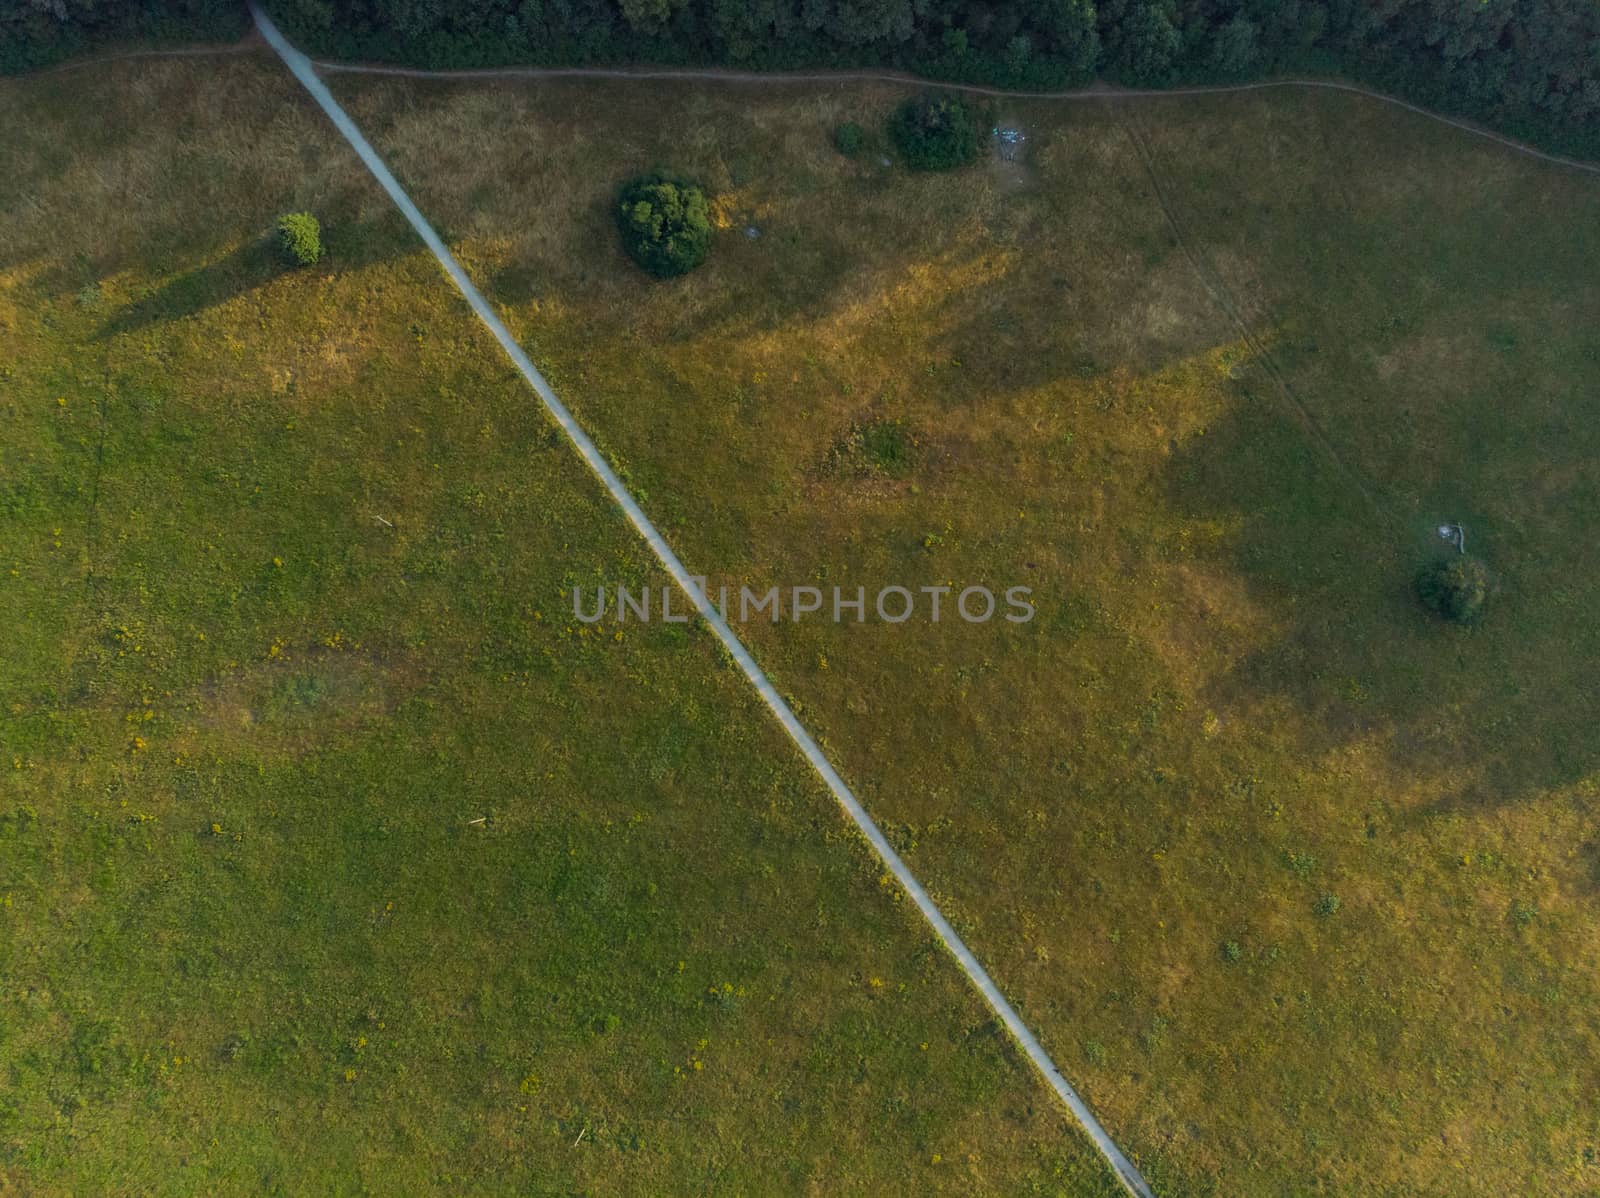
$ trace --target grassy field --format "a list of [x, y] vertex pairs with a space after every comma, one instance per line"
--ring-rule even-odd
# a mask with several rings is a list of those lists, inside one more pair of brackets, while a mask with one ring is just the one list
[[[1113, 1193], [1099, 1163], [860, 844], [740, 678], [698, 629], [583, 630], [565, 614], [574, 581], [649, 578], [645, 552], [350, 154], [272, 60], [117, 64], [2, 85], [0, 229], [0, 727], [0, 1194], [228, 1194]], [[330, 256], [318, 268], [285, 272], [264, 239], [276, 214], [306, 207], [322, 216]]]
[[[1600, 493], [1600, 287], [1594, 274], [1600, 191], [1593, 182], [1372, 101], [1326, 93], [1002, 106], [1029, 134], [1022, 160], [929, 177], [832, 151], [836, 122], [882, 123], [895, 88], [577, 83], [441, 84], [340, 77], [334, 87], [694, 568], [735, 585], [1032, 585], [1040, 614], [1031, 624], [750, 624], [747, 637], [947, 912], [1164, 1195], [1600, 1194], [1600, 867], [1594, 550], [1590, 526]], [[646, 280], [620, 253], [607, 205], [621, 179], [657, 165], [698, 176], [714, 193], [721, 233], [703, 270], [667, 285]], [[1445, 520], [1461, 521], [1495, 578], [1488, 616], [1470, 630], [1433, 623], [1410, 592]]]

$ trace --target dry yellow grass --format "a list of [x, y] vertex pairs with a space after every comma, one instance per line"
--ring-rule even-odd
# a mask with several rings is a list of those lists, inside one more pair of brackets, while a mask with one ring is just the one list
[[[697, 570], [758, 584], [1028, 581], [1040, 597], [1040, 619], [1025, 628], [751, 625], [749, 637], [884, 825], [1115, 1132], [1172, 1194], [1570, 1194], [1595, 1190], [1597, 1004], [1594, 693], [1585, 680], [1600, 645], [1580, 606], [1596, 578], [1585, 527], [1595, 505], [1593, 310], [1594, 186], [1373, 103], [1318, 94], [1081, 106], [1012, 105], [1029, 130], [1027, 170], [916, 178], [826, 149], [834, 122], [879, 120], [893, 89], [768, 90], [644, 84], [445, 85], [338, 79], [336, 87], [421, 204], [479, 265], [477, 277]], [[700, 273], [664, 286], [636, 275], [614, 243], [606, 205], [622, 177], [661, 164], [699, 178], [762, 226], [756, 241], [728, 229]], [[1441, 519], [1463, 519], [1500, 580], [1491, 619], [1471, 633], [1430, 626], [1407, 592]], [[894, 485], [820, 469], [842, 434], [860, 420], [900, 420], [923, 452]], [[431, 128], [452, 129], [451, 169], [434, 169]]]
[[[1102, 1168], [913, 917], [886, 892], [833, 804], [702, 639], [659, 631], [580, 637], [561, 616], [569, 578], [644, 572], [644, 553], [353, 159], [270, 61], [117, 64], [95, 74], [1, 83], [0, 139], [16, 165], [1, 180], [0, 362], [0, 824], [0, 1192], [24, 1194], [441, 1193], [1068, 1193], [1111, 1194]], [[322, 217], [329, 259], [313, 270], [284, 271], [266, 240], [278, 213], [305, 207]]]

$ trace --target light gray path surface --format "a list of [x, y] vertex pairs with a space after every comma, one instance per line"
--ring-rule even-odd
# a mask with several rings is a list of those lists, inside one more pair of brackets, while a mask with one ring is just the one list
[[1139, 1198], [1155, 1198], [1150, 1186], [1110, 1137], [916, 879], [724, 619], [697, 586], [689, 572], [451, 254], [360, 131], [317, 76], [311, 61], [290, 45], [252, 0], [251, 9], [262, 35], [326, 113], [429, 248], [478, 317], [494, 336], [583, 458], [737, 664], [798, 747], [992, 1009], [1094, 1143], [1126, 1189]]

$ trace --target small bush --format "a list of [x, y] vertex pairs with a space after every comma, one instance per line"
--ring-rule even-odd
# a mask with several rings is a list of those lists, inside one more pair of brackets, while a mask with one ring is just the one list
[[250, 1042], [250, 1037], [244, 1033], [237, 1033], [228, 1037], [220, 1047], [218, 1053], [219, 1059], [229, 1062], [237, 1061], [243, 1058]]
[[638, 265], [658, 278], [678, 277], [697, 267], [706, 257], [711, 240], [711, 222], [707, 200], [700, 187], [660, 173], [639, 177], [625, 184], [618, 196], [615, 212], [625, 249]]
[[320, 224], [314, 215], [305, 212], [287, 214], [280, 217], [277, 225], [280, 248], [285, 258], [292, 266], [309, 266], [319, 261], [323, 254]]
[[909, 471], [911, 450], [905, 431], [901, 425], [895, 422], [879, 422], [867, 426], [862, 431], [862, 446], [868, 460], [874, 469], [881, 473], [894, 477], [901, 477]]
[[862, 126], [854, 122], [846, 122], [836, 127], [833, 134], [834, 147], [842, 154], [848, 157], [853, 157], [859, 154], [865, 146], [865, 132]]
[[1316, 866], [1316, 858], [1310, 854], [1291, 851], [1285, 854], [1285, 863], [1288, 869], [1297, 877], [1303, 880], [1309, 879]]
[[890, 138], [909, 167], [916, 170], [937, 170], [954, 168], [970, 162], [977, 156], [980, 143], [978, 113], [961, 97], [933, 93], [907, 99], [891, 116], [889, 124]]
[[1314, 910], [1317, 915], [1323, 917], [1330, 917], [1338, 913], [1342, 905], [1341, 900], [1335, 895], [1328, 893], [1321, 896], [1314, 905]]
[[1229, 963], [1238, 963], [1242, 958], [1242, 949], [1239, 943], [1233, 940], [1229, 940], [1220, 945], [1220, 952], [1223, 959]]
[[1444, 618], [1460, 623], [1469, 623], [1479, 618], [1487, 593], [1487, 571], [1481, 562], [1475, 558], [1459, 555], [1453, 558], [1441, 560], [1424, 570], [1417, 580], [1418, 595], [1427, 607]]
[[834, 476], [903, 478], [910, 474], [914, 464], [915, 442], [899, 420], [881, 420], [876, 422], [854, 424], [830, 450], [824, 465], [824, 472]]

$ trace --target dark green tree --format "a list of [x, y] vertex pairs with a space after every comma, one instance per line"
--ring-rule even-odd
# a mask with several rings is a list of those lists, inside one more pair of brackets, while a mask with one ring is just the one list
[[970, 162], [977, 156], [979, 144], [979, 115], [963, 97], [950, 94], [928, 93], [907, 99], [893, 113], [889, 122], [889, 136], [907, 165], [916, 170], [950, 169]]
[[620, 190], [614, 210], [626, 252], [645, 270], [660, 278], [680, 276], [697, 267], [705, 258], [711, 241], [711, 223], [708, 202], [700, 187], [660, 172], [631, 180]]
[[1460, 623], [1471, 623], [1479, 617], [1487, 596], [1488, 586], [1487, 572], [1480, 560], [1471, 557], [1460, 555], [1432, 563], [1419, 576], [1417, 582], [1418, 595], [1426, 606], [1444, 618]]

